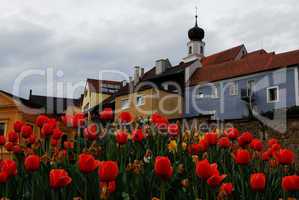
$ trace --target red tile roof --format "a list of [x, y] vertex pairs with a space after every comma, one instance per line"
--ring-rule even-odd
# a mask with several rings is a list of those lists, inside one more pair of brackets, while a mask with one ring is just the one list
[[236, 59], [242, 49], [245, 49], [245, 46], [243, 45], [239, 45], [241, 46], [234, 47], [230, 49], [214, 54], [207, 57], [203, 58], [201, 62], [205, 66], [217, 64], [229, 61], [234, 60]]
[[190, 80], [190, 85], [195, 85], [201, 82], [210, 82], [222, 80], [251, 74], [271, 70], [273, 70], [290, 66], [297, 64], [299, 64], [299, 50], [282, 53], [278, 54], [272, 53], [268, 53], [263, 49], [257, 51], [249, 53], [240, 59], [236, 60], [232, 60], [220, 63], [209, 65], [205, 64], [194, 73]]

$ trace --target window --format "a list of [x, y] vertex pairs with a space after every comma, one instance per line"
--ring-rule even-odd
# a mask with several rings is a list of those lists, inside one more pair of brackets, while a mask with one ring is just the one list
[[144, 105], [144, 97], [142, 96], [137, 96], [136, 99], [136, 105], [139, 106]]
[[189, 49], [189, 54], [192, 54], [192, 46], [190, 46]]
[[278, 86], [273, 86], [275, 87], [271, 87], [267, 88], [267, 102], [269, 103], [278, 102], [279, 100], [279, 90]]
[[214, 98], [218, 98], [218, 87], [214, 85], [215, 86], [210, 87], [212, 88], [211, 97]]
[[199, 99], [204, 98], [204, 93], [200, 91], [197, 96], [197, 98], [201, 98]]
[[204, 51], [203, 46], [200, 46], [200, 53], [203, 54], [205, 53], [202, 51]]
[[0, 121], [0, 135], [5, 135], [6, 133], [6, 122]]
[[127, 109], [129, 106], [129, 100], [127, 99], [123, 99], [123, 101], [122, 99], [120, 103], [121, 105], [121, 109]]
[[247, 82], [247, 96], [251, 96], [252, 95], [254, 91], [254, 87], [255, 83], [254, 80], [250, 80], [248, 81]]
[[238, 86], [237, 82], [232, 82], [230, 83], [229, 84], [229, 95], [232, 96], [238, 95]]

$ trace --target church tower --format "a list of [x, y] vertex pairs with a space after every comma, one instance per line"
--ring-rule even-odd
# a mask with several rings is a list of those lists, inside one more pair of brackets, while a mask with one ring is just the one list
[[187, 50], [188, 52], [187, 57], [183, 58], [183, 62], [189, 62], [194, 60], [199, 59], [199, 60], [204, 57], [205, 46], [205, 42], [203, 41], [205, 33], [203, 29], [198, 26], [197, 17], [198, 19], [197, 13], [195, 16], [195, 26], [191, 28], [188, 32], [188, 36], [189, 40], [187, 44]]

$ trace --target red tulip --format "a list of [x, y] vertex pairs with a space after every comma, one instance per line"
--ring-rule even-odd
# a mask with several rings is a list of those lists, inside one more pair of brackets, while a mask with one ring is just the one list
[[275, 144], [279, 144], [278, 140], [273, 138], [272, 138], [268, 140], [268, 146], [271, 147]]
[[216, 145], [217, 143], [218, 136], [217, 133], [211, 132], [207, 133], [206, 132], [204, 139], [205, 137], [205, 139], [208, 143], [210, 145]]
[[70, 141], [64, 141], [64, 143], [63, 144], [65, 149], [73, 149], [74, 147], [74, 143]]
[[114, 161], [104, 161], [99, 163], [98, 176], [99, 174], [100, 181], [109, 182], [114, 181], [117, 177], [119, 173], [119, 169], [117, 163]]
[[240, 146], [244, 146], [248, 144], [250, 144], [253, 139], [253, 135], [249, 132], [245, 132], [239, 137], [238, 138], [238, 142]]
[[14, 143], [10, 142], [6, 143], [5, 146], [6, 150], [10, 152], [11, 151], [13, 150]]
[[50, 144], [51, 142], [51, 146], [56, 147], [58, 144], [58, 140], [52, 138]]
[[30, 137], [31, 134], [32, 136], [33, 131], [31, 126], [27, 125], [23, 125], [21, 129], [21, 133], [22, 137], [26, 139]]
[[112, 108], [103, 108], [105, 109], [101, 112], [100, 113], [100, 119], [105, 121], [108, 120], [113, 120], [113, 112]]
[[173, 172], [173, 168], [172, 167], [171, 162], [168, 157], [164, 156], [157, 156], [155, 160], [154, 169], [156, 175], [164, 180], [168, 180], [172, 176]]
[[240, 134], [237, 128], [229, 128], [228, 130], [224, 131], [224, 134], [231, 139], [236, 139]]
[[144, 134], [142, 133], [142, 129], [140, 128], [141, 129], [134, 130], [132, 134], [132, 138], [133, 142], [142, 142], [143, 138], [144, 138]]
[[292, 176], [287, 176], [283, 177], [282, 182], [282, 187], [284, 191], [298, 191], [299, 189], [299, 176], [297, 175], [290, 175]]
[[2, 160], [0, 164], [0, 171], [3, 172], [3, 171], [7, 172], [7, 173], [9, 177], [12, 176], [16, 176], [17, 174], [17, 166], [15, 161], [11, 160]]
[[251, 174], [250, 179], [250, 186], [253, 191], [264, 191], [266, 184], [266, 177], [264, 173], [254, 173], [256, 174]]
[[235, 162], [240, 165], [245, 165], [249, 164], [250, 160], [251, 160], [251, 156], [249, 152], [248, 151], [243, 149], [239, 149], [235, 154]]
[[97, 164], [95, 159], [91, 154], [85, 153], [83, 153], [79, 155], [78, 163], [79, 169], [82, 173], [90, 173], [96, 170], [97, 166]]
[[228, 137], [223, 137], [221, 138], [220, 138], [218, 142], [218, 146], [221, 148], [229, 148], [231, 145], [231, 143]]
[[6, 141], [5, 136], [4, 135], [0, 135], [0, 146], [1, 146], [5, 145]]
[[232, 183], [223, 183], [220, 188], [220, 190], [225, 191], [226, 195], [230, 195], [232, 192], [234, 188]]
[[115, 137], [116, 138], [116, 142], [120, 145], [123, 145], [127, 143], [128, 139], [128, 135], [127, 133], [122, 131], [118, 131]]
[[280, 150], [275, 154], [274, 155], [276, 159], [280, 164], [285, 165], [290, 165], [294, 162], [295, 158], [295, 156], [293, 152], [293, 151], [286, 149], [282, 149]]
[[214, 188], [220, 185], [222, 181], [226, 178], [227, 175], [225, 174], [221, 175], [217, 174], [216, 174], [212, 175], [212, 176], [208, 178], [207, 183], [211, 188]]
[[206, 179], [210, 178], [213, 174], [219, 174], [217, 167], [217, 164], [210, 164], [208, 160], [207, 159], [203, 159], [205, 160], [197, 161], [196, 166], [196, 174], [197, 176], [202, 178], [206, 180]]
[[18, 139], [18, 134], [16, 132], [12, 131], [8, 133], [8, 141], [12, 143], [17, 143]]
[[262, 155], [262, 160], [265, 161], [269, 161], [271, 157], [272, 154], [271, 153], [268, 149], [267, 151], [263, 152]]
[[62, 122], [63, 122], [66, 127], [73, 127], [74, 125], [74, 117], [70, 115], [65, 115], [61, 117]]
[[39, 170], [40, 166], [40, 162], [41, 160], [39, 156], [35, 155], [30, 155], [26, 157], [24, 162], [24, 166], [27, 171], [33, 172]]
[[24, 124], [24, 122], [20, 121], [16, 121], [14, 124], [14, 131], [18, 133], [20, 133], [21, 129]]
[[198, 155], [200, 151], [201, 152], [206, 152], [208, 148], [208, 144], [205, 139], [203, 139], [197, 144], [191, 144], [191, 145], [188, 150], [189, 150], [189, 154], [194, 155]]
[[88, 127], [84, 129], [84, 137], [89, 140], [96, 140], [97, 138], [98, 132], [98, 128], [97, 124], [91, 124], [89, 125], [88, 126]]
[[30, 144], [35, 144], [36, 140], [36, 136], [33, 134], [28, 138], [27, 142]]
[[41, 128], [49, 119], [47, 116], [43, 115], [39, 115], [36, 120], [36, 123], [35, 124], [39, 127]]
[[119, 116], [119, 119], [121, 123], [130, 123], [133, 119], [132, 115], [128, 112], [121, 112]]
[[58, 128], [54, 128], [52, 132], [53, 132], [52, 138], [58, 140], [60, 139], [63, 134], [63, 132]]
[[0, 171], [0, 184], [6, 183], [8, 181], [9, 177], [8, 173], [6, 171], [2, 171], [1, 173]]
[[48, 121], [48, 122], [44, 124], [41, 130], [41, 134], [43, 137], [47, 137], [53, 134], [53, 131], [55, 127], [53, 123]]
[[261, 141], [258, 139], [253, 139], [250, 144], [250, 147], [255, 150], [257, 151], [261, 151], [263, 149], [263, 145]]
[[67, 186], [68, 185], [72, 182], [72, 179], [64, 169], [52, 169], [50, 172], [49, 176], [50, 182], [50, 187], [55, 189]]
[[153, 113], [155, 114], [152, 114], [151, 118], [151, 122], [157, 127], [159, 128], [160, 127], [167, 127], [168, 123], [168, 119], [167, 118], [162, 116], [158, 113]]
[[169, 124], [168, 127], [168, 134], [171, 136], [177, 136], [179, 132], [179, 128], [178, 124]]
[[12, 147], [12, 150], [15, 155], [16, 154], [22, 153], [22, 149], [20, 145], [16, 144]]
[[85, 123], [85, 117], [84, 113], [76, 113], [74, 117], [73, 118], [73, 128], [75, 128], [82, 127]]

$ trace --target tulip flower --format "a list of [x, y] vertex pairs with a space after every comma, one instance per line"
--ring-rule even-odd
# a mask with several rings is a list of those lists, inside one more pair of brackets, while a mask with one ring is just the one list
[[272, 138], [268, 140], [268, 146], [271, 147], [275, 144], [279, 144], [278, 140], [274, 138]]
[[26, 157], [24, 162], [24, 166], [27, 171], [33, 172], [39, 170], [40, 166], [40, 162], [41, 160], [39, 156], [35, 155], [30, 155]]
[[109, 182], [114, 181], [118, 175], [119, 173], [119, 169], [117, 163], [114, 161], [104, 161], [99, 163], [98, 176], [99, 174], [100, 181]]
[[142, 142], [143, 138], [144, 140], [144, 134], [142, 133], [142, 129], [140, 128], [141, 129], [134, 130], [132, 134], [132, 138], [133, 142], [140, 142], [138, 143]]
[[225, 191], [226, 195], [230, 195], [232, 192], [234, 188], [232, 183], [223, 183], [220, 188], [220, 190]]
[[130, 114], [132, 113], [126, 112], [121, 112], [119, 116], [119, 119], [121, 123], [130, 123], [133, 119], [132, 115]]
[[25, 123], [21, 121], [16, 121], [14, 124], [14, 131], [18, 133], [20, 133], [22, 127]]
[[63, 132], [58, 128], [54, 128], [52, 132], [53, 132], [52, 138], [58, 140], [60, 139], [63, 134]]
[[15, 161], [9, 159], [7, 160], [3, 160], [0, 165], [0, 171], [3, 172], [3, 171], [7, 172], [7, 173], [9, 177], [12, 176], [16, 176], [17, 174], [17, 166]]
[[261, 151], [263, 149], [263, 145], [261, 141], [258, 139], [253, 139], [250, 144], [250, 147], [255, 150], [257, 151]]
[[16, 132], [12, 131], [8, 133], [8, 141], [12, 143], [17, 143], [18, 139], [18, 134]]
[[276, 154], [275, 152], [274, 156], [279, 163], [279, 164], [286, 165], [290, 165], [294, 162], [295, 158], [295, 156], [293, 152], [293, 151], [286, 149], [283, 149], [279, 150]]
[[231, 145], [231, 143], [228, 137], [223, 137], [221, 138], [220, 138], [218, 142], [218, 146], [221, 148], [229, 148]]
[[263, 191], [265, 190], [266, 182], [266, 177], [264, 173], [253, 173], [255, 174], [251, 174], [250, 179], [250, 188], [254, 191]]
[[210, 133], [206, 133], [204, 138], [207, 142], [209, 145], [216, 145], [217, 143], [218, 137], [217, 133], [213, 132], [208, 132]]
[[99, 116], [100, 114], [100, 119], [105, 121], [109, 120], [113, 120], [113, 112], [112, 108], [103, 108], [105, 109], [101, 112], [100, 112]]
[[248, 151], [243, 149], [239, 149], [235, 154], [235, 162], [240, 165], [245, 165], [249, 164], [250, 160], [251, 160], [251, 156], [249, 152]]
[[299, 176], [297, 175], [290, 175], [292, 176], [287, 176], [283, 177], [282, 182], [282, 186], [283, 190], [288, 192], [291, 191], [299, 191]]
[[238, 137], [238, 141], [239, 145], [243, 147], [244, 146], [248, 144], [250, 144], [253, 139], [253, 135], [249, 132], [245, 132], [241, 134], [242, 135]]
[[120, 145], [123, 145], [127, 143], [128, 141], [128, 135], [127, 133], [122, 131], [118, 131], [115, 137], [116, 138], [116, 142]]
[[217, 164], [213, 163], [215, 164], [210, 164], [208, 160], [206, 159], [199, 161], [196, 163], [196, 175], [201, 178], [205, 179], [205, 180], [209, 178], [214, 174], [219, 174], [217, 167]]
[[49, 119], [47, 116], [43, 115], [39, 115], [36, 120], [36, 123], [35, 124], [39, 127], [41, 128]]
[[50, 172], [49, 176], [50, 186], [51, 188], [55, 189], [64, 187], [68, 185], [72, 182], [72, 178], [69, 176], [67, 171], [63, 169], [52, 169]]
[[21, 132], [22, 137], [26, 139], [30, 137], [30, 136], [33, 132], [32, 127], [28, 125], [23, 125], [20, 132]]
[[230, 139], [236, 139], [240, 134], [237, 128], [230, 128], [224, 131], [224, 135], [225, 135]]
[[5, 171], [1, 171], [0, 174], [0, 184], [6, 183], [8, 181], [9, 177], [8, 173]]
[[97, 124], [91, 124], [89, 125], [88, 126], [88, 127], [84, 129], [84, 137], [89, 140], [96, 140], [97, 138], [98, 132], [98, 128]]
[[0, 146], [1, 146], [5, 145], [6, 141], [5, 136], [4, 135], [0, 135]]
[[78, 114], [77, 112], [73, 118], [73, 128], [75, 128], [82, 127], [85, 123], [85, 117], [84, 113], [79, 112]]
[[154, 171], [156, 175], [157, 176], [164, 180], [166, 180], [170, 179], [173, 173], [173, 169], [171, 163], [171, 162], [168, 157], [162, 156], [157, 156], [155, 160], [154, 169]]
[[77, 162], [80, 171], [83, 173], [90, 173], [96, 170], [97, 166], [97, 163], [94, 157], [90, 154], [86, 153], [83, 153], [79, 155], [78, 164]]
[[11, 151], [13, 150], [14, 143], [10, 142], [6, 143], [5, 146], [6, 150], [10, 152]]
[[176, 124], [169, 124], [168, 127], [168, 132], [169, 136], [177, 136], [179, 132], [179, 126]]

